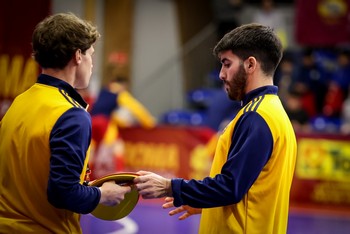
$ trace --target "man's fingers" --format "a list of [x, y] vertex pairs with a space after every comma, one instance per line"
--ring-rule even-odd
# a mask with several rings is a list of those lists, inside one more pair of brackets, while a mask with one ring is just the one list
[[167, 202], [162, 205], [163, 208], [165, 209], [169, 208], [174, 207], [172, 200], [171, 202]]
[[134, 178], [133, 181], [135, 184], [142, 183], [143, 181], [141, 176]]
[[182, 212], [186, 210], [181, 206], [181, 207], [171, 210], [168, 214], [171, 216], [173, 216], [174, 215]]
[[146, 183], [144, 182], [148, 181], [148, 177], [146, 175], [152, 174], [150, 172], [142, 171], [138, 171], [140, 172], [136, 172], [141, 176], [139, 176], [135, 178], [134, 178], [133, 182], [136, 183]]
[[183, 220], [189, 217], [190, 216], [192, 215], [187, 212], [185, 213], [178, 218], [179, 220]]
[[172, 197], [166, 197], [165, 200], [165, 202], [173, 202], [174, 200], [174, 198]]
[[139, 195], [143, 196], [142, 197], [142, 198], [147, 199], [155, 198], [154, 197], [154, 196], [152, 192], [153, 191], [146, 187], [144, 184], [138, 184], [134, 186], [138, 187], [137, 188]]
[[[136, 183], [135, 182], [134, 187], [136, 187], [136, 188], [140, 193], [141, 191], [146, 189], [150, 187], [148, 183], [144, 182], [139, 182], [141, 183]], [[142, 191], [144, 192], [146, 191]]]
[[151, 172], [147, 171], [146, 171], [140, 170], [142, 171], [137, 171], [139, 172], [135, 173], [141, 176], [149, 174], [151, 174]]
[[146, 191], [146, 186], [143, 184], [136, 184], [135, 186], [137, 189], [140, 195], [144, 195], [149, 192]]

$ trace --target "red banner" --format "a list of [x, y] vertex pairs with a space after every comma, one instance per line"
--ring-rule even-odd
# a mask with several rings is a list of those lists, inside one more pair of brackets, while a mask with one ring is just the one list
[[[124, 170], [134, 172], [140, 170], [147, 170], [159, 173], [170, 178], [175, 177], [202, 179], [209, 174], [210, 167], [215, 149], [217, 140], [217, 135], [211, 130], [206, 128], [186, 127], [172, 127], [162, 126], [149, 130], [139, 128], [121, 129], [121, 135], [125, 143], [124, 166]], [[311, 135], [297, 135], [298, 151], [297, 160], [291, 193], [291, 203], [294, 204], [308, 205], [320, 208], [325, 207], [329, 208], [350, 209], [350, 137], [342, 137], [334, 135], [331, 136]]]
[[31, 41], [32, 33], [37, 23], [47, 16], [51, 10], [51, 1], [43, 0], [24, 1], [20, 0], [13, 0], [9, 1], [5, 0], [0, 0], [0, 85], [0, 120], [11, 102], [16, 96], [32, 85], [36, 81], [39, 70], [38, 66], [31, 57]]
[[147, 170], [155, 172], [171, 177], [194, 178], [200, 179], [208, 175], [210, 168], [216, 144], [216, 135], [214, 131], [208, 128], [188, 127], [181, 127], [162, 126], [148, 130], [137, 128], [133, 128], [121, 130], [121, 135], [125, 145], [125, 152], [124, 165], [126, 171], [130, 171]]
[[350, 43], [350, 0], [296, 0], [296, 39], [299, 44], [310, 46], [332, 46], [343, 43]]

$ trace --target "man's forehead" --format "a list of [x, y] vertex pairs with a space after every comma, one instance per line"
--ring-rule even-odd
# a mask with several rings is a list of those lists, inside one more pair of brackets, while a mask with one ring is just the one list
[[218, 54], [218, 57], [220, 60], [221, 61], [226, 59], [227, 60], [237, 59], [238, 57], [237, 55], [232, 52], [232, 50], [225, 50], [227, 51], [223, 51]]

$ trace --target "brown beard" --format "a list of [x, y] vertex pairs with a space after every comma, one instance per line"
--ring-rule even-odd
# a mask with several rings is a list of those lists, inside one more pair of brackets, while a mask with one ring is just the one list
[[232, 82], [227, 83], [229, 87], [226, 90], [230, 99], [233, 100], [241, 101], [243, 98], [245, 94], [245, 91], [247, 79], [247, 75], [244, 69], [244, 68], [243, 64], [240, 64], [239, 69], [233, 76]]

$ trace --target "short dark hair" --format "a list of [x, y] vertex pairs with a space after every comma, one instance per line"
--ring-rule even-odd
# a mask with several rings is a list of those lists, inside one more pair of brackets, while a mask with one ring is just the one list
[[65, 67], [76, 51], [80, 49], [84, 55], [86, 51], [92, 46], [100, 36], [100, 35], [96, 27], [89, 22], [81, 19], [72, 13], [59, 13], [47, 17], [37, 25], [33, 33], [32, 38], [33, 56], [42, 68], [57, 68], [61, 69]]
[[281, 42], [273, 31], [273, 29], [269, 27], [260, 24], [252, 23], [250, 24], [246, 24], [236, 28], [224, 35], [224, 36], [217, 44], [213, 50], [214, 57], [219, 57], [219, 54], [224, 51], [231, 50], [235, 54], [241, 59], [244, 60], [251, 56], [255, 57], [260, 64], [264, 73], [268, 75], [273, 75], [276, 69], [282, 58], [283, 50]]

